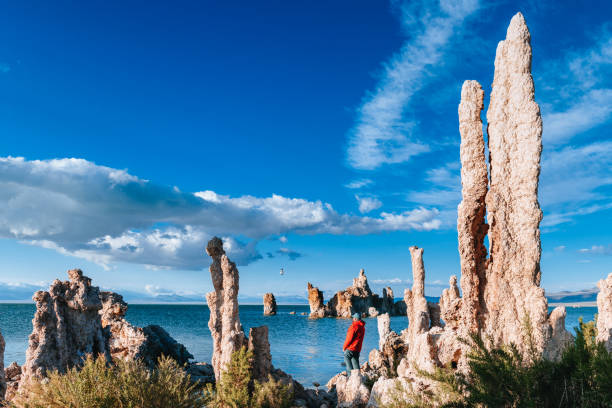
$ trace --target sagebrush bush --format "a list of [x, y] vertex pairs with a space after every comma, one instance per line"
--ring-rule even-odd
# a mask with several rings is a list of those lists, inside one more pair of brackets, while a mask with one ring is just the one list
[[289, 408], [293, 400], [293, 388], [289, 385], [285, 385], [270, 376], [267, 382], [252, 381], [252, 372], [253, 354], [244, 347], [233, 353], [230, 361], [223, 372], [221, 379], [215, 387], [211, 384], [207, 384], [206, 392], [206, 405], [210, 408]]
[[56, 371], [48, 373], [48, 378], [43, 381], [34, 381], [15, 397], [9, 406], [17, 408], [194, 408], [205, 408], [204, 395], [197, 385], [192, 383], [190, 378], [174, 360], [168, 357], [160, 357], [156, 370], [150, 371], [140, 361], [126, 361], [120, 360], [109, 366], [103, 357], [95, 358], [88, 356], [81, 367], [70, 369], [62, 375]]
[[475, 335], [463, 341], [471, 347], [468, 356], [469, 373], [465, 375], [448, 368], [438, 369], [431, 373], [421, 374], [438, 383], [436, 390], [425, 395], [417, 395], [399, 387], [392, 395], [392, 403], [383, 405], [384, 408], [406, 408], [415, 406], [458, 407], [514, 407], [573, 408], [580, 407], [589, 408], [612, 407], [612, 353], [608, 352], [603, 344], [596, 341], [596, 330], [594, 322], [584, 323], [581, 318], [574, 342], [569, 344], [558, 362], [548, 361], [533, 353], [525, 359], [514, 345], [490, 347], [481, 336]]

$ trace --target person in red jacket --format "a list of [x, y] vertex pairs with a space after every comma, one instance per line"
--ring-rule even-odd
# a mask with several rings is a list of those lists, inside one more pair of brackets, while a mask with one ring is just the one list
[[353, 321], [347, 332], [346, 339], [343, 346], [344, 356], [348, 375], [350, 376], [352, 370], [359, 369], [359, 357], [365, 332], [365, 322], [360, 317], [359, 313], [352, 314]]

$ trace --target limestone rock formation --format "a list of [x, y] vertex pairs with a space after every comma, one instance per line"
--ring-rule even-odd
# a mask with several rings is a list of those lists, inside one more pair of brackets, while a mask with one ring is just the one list
[[238, 308], [239, 273], [235, 263], [231, 262], [225, 253], [221, 239], [215, 237], [208, 242], [206, 253], [212, 258], [212, 263], [209, 269], [215, 291], [206, 295], [207, 303], [210, 310], [210, 319], [208, 324], [213, 340], [213, 350], [212, 363], [216, 380], [219, 381], [223, 369], [231, 359], [232, 353], [248, 345], [239, 317]]
[[425, 297], [424, 290], [425, 271], [423, 261], [423, 249], [413, 246], [409, 248], [411, 255], [412, 261], [413, 283], [412, 290], [406, 289], [404, 295], [404, 299], [407, 306], [407, 314], [409, 322], [409, 339], [412, 340], [419, 334], [426, 332], [431, 326], [430, 316], [428, 303]]
[[405, 315], [405, 305], [403, 301], [395, 303], [392, 289], [389, 287], [384, 288], [382, 296], [372, 293], [368, 283], [365, 271], [361, 269], [358, 276], [353, 279], [353, 284], [344, 290], [337, 292], [325, 305], [322, 292], [317, 288], [308, 283], [308, 296], [311, 313], [310, 318], [333, 317], [337, 317], [350, 318], [354, 313], [358, 313], [364, 316], [375, 317], [386, 312], [393, 315]]
[[157, 360], [163, 355], [172, 358], [182, 366], [188, 363], [193, 356], [185, 347], [172, 338], [161, 326], [151, 325], [142, 328], [131, 325], [124, 317], [129, 305], [123, 300], [123, 296], [113, 292], [100, 292], [100, 298], [102, 302], [102, 309], [100, 313], [102, 320], [102, 326], [108, 330], [110, 352], [113, 359], [133, 360], [137, 359], [142, 361], [148, 368], [154, 368], [157, 364]]
[[325, 316], [325, 308], [323, 294], [319, 289], [315, 287], [309, 282], [308, 285], [308, 298], [310, 309], [310, 318], [320, 318]]
[[339, 408], [355, 408], [364, 407], [368, 404], [370, 397], [370, 391], [365, 384], [364, 378], [357, 369], [351, 372], [349, 377], [343, 375], [338, 378], [335, 385], [336, 389]]
[[22, 369], [22, 376], [20, 386], [34, 377], [44, 377], [48, 370], [57, 370], [64, 373], [67, 368], [80, 365], [86, 354], [101, 355], [110, 360], [110, 355], [107, 338], [101, 323], [101, 318], [98, 313], [102, 308], [98, 287], [91, 286], [91, 280], [78, 269], [68, 271], [70, 280], [62, 282], [58, 280], [54, 281], [48, 291], [37, 291], [33, 297], [36, 303], [36, 311], [33, 321], [33, 331], [29, 337], [29, 346], [26, 352], [26, 361]]
[[183, 366], [193, 357], [184, 346], [171, 337], [161, 326], [151, 325], [142, 328], [131, 325], [124, 317], [128, 307], [122, 296], [113, 292], [99, 292], [103, 307], [100, 311], [102, 324], [108, 331], [110, 352], [113, 359], [133, 360], [137, 358], [150, 368], [154, 368], [162, 355], [173, 358], [179, 365]]
[[542, 143], [542, 121], [538, 104], [534, 101], [534, 85], [531, 73], [531, 55], [530, 35], [522, 14], [518, 13], [511, 20], [505, 40], [500, 42], [497, 48], [494, 78], [487, 116], [490, 172], [490, 188], [486, 196], [486, 203], [489, 226], [490, 257], [483, 297], [486, 307], [485, 331], [498, 343], [524, 344], [524, 325], [527, 318], [532, 327], [533, 339], [537, 348], [543, 350], [545, 343], [545, 327], [547, 323], [547, 302], [540, 284], [540, 259], [541, 253], [539, 224], [543, 216], [538, 203], [538, 184]]
[[445, 323], [446, 327], [450, 329], [457, 330], [462, 317], [461, 315], [462, 301], [457, 284], [457, 279], [455, 275], [452, 275], [449, 282], [449, 288], [443, 290], [439, 303], [441, 318]]
[[21, 366], [18, 365], [17, 362], [13, 362], [3, 370], [6, 383], [6, 392], [4, 395], [4, 400], [10, 401], [14, 397], [18, 390], [19, 382], [21, 378], [22, 371]]
[[268, 337], [268, 326], [261, 326], [259, 327], [254, 327], [249, 330], [248, 349], [253, 352], [253, 378], [260, 381], [264, 381], [267, 380], [272, 368], [270, 348]]
[[385, 343], [386, 339], [390, 332], [390, 317], [388, 313], [384, 313], [386, 314], [379, 315], [377, 319], [377, 323], [379, 338], [379, 349], [381, 352]]
[[4, 399], [6, 393], [7, 387], [5, 371], [4, 366], [4, 359], [5, 341], [0, 331], [0, 402]]
[[273, 294], [274, 293], [266, 293], [263, 298], [264, 308], [264, 315], [269, 316], [271, 316], [276, 315], [277, 311], [277, 306], [275, 298]]
[[566, 330], [565, 326], [566, 310], [562, 305], [554, 309], [548, 318], [549, 323], [548, 328], [548, 333], [546, 333], [546, 337], [547, 341], [544, 350], [544, 358], [555, 361], [560, 359], [564, 350], [574, 339], [572, 335]]
[[604, 342], [605, 345], [608, 351], [612, 351], [612, 273], [610, 273], [606, 279], [601, 280], [598, 282], [599, 292], [597, 296], [597, 302], [598, 312], [596, 326], [597, 324], [597, 341]]
[[[488, 177], [482, 126], [480, 115], [483, 108], [484, 93], [479, 83], [475, 81], [464, 81], [461, 92], [461, 101], [458, 109], [461, 140], [460, 150], [461, 168], [462, 200], [458, 207], [457, 227], [461, 268], [461, 285], [463, 292], [462, 313], [464, 318], [465, 328], [470, 331], [478, 331], [481, 325], [483, 309], [483, 293], [486, 282], [487, 252], [484, 241], [489, 226], [485, 222], [485, 198], [487, 193]], [[455, 298], [456, 278], [455, 283], [451, 283], [451, 293], [447, 293], [445, 302]], [[449, 312], [457, 306], [454, 299], [453, 304], [444, 304]], [[447, 315], [453, 320], [452, 325], [456, 326], [458, 322], [458, 316], [452, 317]]]

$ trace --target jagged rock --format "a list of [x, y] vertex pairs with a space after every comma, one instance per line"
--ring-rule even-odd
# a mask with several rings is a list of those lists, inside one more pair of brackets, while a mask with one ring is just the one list
[[419, 334], [427, 331], [431, 327], [429, 310], [427, 301], [424, 294], [424, 286], [425, 272], [423, 262], [423, 249], [413, 246], [409, 248], [412, 260], [413, 283], [412, 290], [406, 289], [404, 295], [404, 299], [407, 306], [407, 314], [409, 322], [409, 344]]
[[544, 351], [544, 357], [550, 360], [557, 361], [560, 359], [564, 350], [569, 344], [573, 342], [573, 336], [565, 328], [566, 309], [562, 306], [554, 308], [547, 320], [550, 322], [549, 331], [546, 336], [547, 339]]
[[371, 390], [370, 397], [367, 406], [369, 408], [378, 408], [380, 403], [383, 405], [392, 404], [393, 398], [397, 392], [398, 389], [407, 389], [411, 388], [409, 382], [403, 378], [390, 378], [380, 377], [374, 384]]
[[206, 251], [213, 261], [209, 269], [215, 291], [208, 293], [206, 297], [210, 312], [209, 327], [213, 341], [213, 350], [212, 363], [216, 380], [219, 381], [222, 371], [230, 360], [232, 353], [248, 345], [240, 321], [238, 309], [239, 274], [235, 264], [226, 256], [221, 239], [214, 237], [207, 245]]
[[348, 378], [344, 375], [338, 378], [335, 385], [336, 389], [339, 408], [352, 408], [365, 407], [370, 399], [370, 391], [365, 384], [364, 379], [358, 369], [352, 371]]
[[601, 280], [598, 282], [599, 292], [597, 296], [597, 304], [598, 310], [596, 326], [597, 324], [597, 341], [604, 343], [608, 351], [612, 351], [612, 273], [610, 273], [606, 279]]
[[4, 400], [7, 389], [7, 377], [5, 374], [4, 363], [4, 359], [5, 341], [0, 331], [0, 401]]
[[[484, 93], [480, 84], [475, 81], [464, 81], [461, 92], [461, 101], [458, 109], [461, 140], [460, 150], [461, 166], [462, 200], [458, 207], [457, 227], [461, 268], [461, 286], [463, 293], [462, 309], [463, 321], [468, 331], [478, 331], [481, 325], [482, 297], [486, 282], [487, 250], [484, 244], [484, 239], [487, 234], [488, 226], [485, 221], [486, 206], [485, 201], [488, 184], [488, 178], [482, 122], [480, 115], [483, 108]], [[451, 287], [448, 300], [457, 303], [458, 293], [456, 283], [451, 283]], [[452, 325], [456, 327], [459, 322], [459, 316], [449, 316], [452, 321]], [[445, 304], [450, 312], [457, 305]]]
[[380, 315], [377, 319], [377, 323], [379, 338], [379, 350], [382, 351], [387, 337], [391, 331], [390, 328], [390, 317], [388, 313]]
[[534, 101], [534, 85], [531, 73], [531, 55], [530, 34], [521, 13], [517, 13], [512, 19], [507, 31], [506, 39], [498, 44], [495, 62], [495, 73], [487, 116], [488, 126], [488, 144], [490, 156], [490, 188], [486, 196], [487, 217], [489, 225], [490, 257], [483, 297], [486, 305], [485, 331], [498, 343], [516, 343], [522, 351], [526, 345], [524, 341], [524, 323], [527, 318], [532, 326], [533, 341], [538, 350], [544, 350], [547, 319], [547, 304], [543, 289], [539, 287], [541, 274], [540, 265], [541, 248], [539, 226], [542, 216], [537, 197], [542, 143], [542, 121], [538, 104]]
[[358, 277], [353, 279], [353, 284], [344, 290], [337, 292], [325, 305], [322, 292], [317, 288], [308, 283], [308, 296], [311, 313], [310, 318], [331, 317], [337, 317], [350, 318], [354, 313], [358, 313], [364, 316], [375, 317], [382, 313], [387, 313], [395, 315], [405, 315], [405, 310], [402, 306], [403, 302], [394, 303], [393, 290], [388, 287], [384, 288], [382, 297], [376, 294], [373, 294], [369, 286], [364, 270], [361, 269]]
[[393, 315], [398, 316], [403, 316], [407, 315], [407, 306], [405, 301], [404, 300], [400, 300], [396, 302], [395, 301], [393, 308]]
[[457, 285], [457, 279], [455, 275], [452, 275], [449, 282], [450, 287], [443, 290], [440, 299], [439, 304], [441, 317], [447, 328], [455, 330], [459, 327], [459, 323], [461, 320], [461, 312], [462, 302]]
[[277, 311], [277, 306], [275, 298], [273, 294], [271, 293], [266, 293], [263, 298], [264, 308], [264, 315], [269, 316], [276, 315]]
[[271, 359], [270, 346], [268, 338], [268, 326], [261, 326], [259, 327], [254, 327], [249, 329], [248, 349], [253, 352], [253, 378], [260, 381], [266, 381], [271, 371], [272, 364], [271, 363]]
[[319, 289], [315, 287], [309, 282], [308, 285], [308, 298], [310, 309], [310, 318], [321, 318], [325, 316], [325, 308], [323, 294]]
[[6, 383], [6, 392], [4, 395], [4, 399], [10, 402], [18, 391], [19, 382], [21, 378], [22, 371], [21, 366], [18, 365], [17, 362], [12, 362], [9, 366], [4, 369], [4, 376]]
[[48, 370], [57, 370], [64, 373], [67, 368], [80, 365], [87, 354], [101, 355], [110, 361], [110, 355], [107, 337], [101, 323], [101, 318], [98, 313], [102, 308], [98, 287], [91, 286], [91, 280], [84, 275], [80, 269], [68, 270], [70, 280], [62, 282], [58, 280], [54, 281], [48, 291], [39, 291], [34, 294], [33, 299], [36, 303], [36, 312], [32, 322], [33, 330], [29, 338], [29, 346], [26, 352], [26, 358], [20, 383], [20, 387], [34, 377], [43, 378]]
[[154, 368], [157, 364], [158, 359], [163, 355], [173, 358], [179, 365], [183, 366], [193, 357], [184, 346], [171, 337], [161, 326], [151, 325], [142, 328], [131, 325], [124, 317], [128, 307], [122, 296], [113, 292], [99, 292], [103, 307], [100, 311], [102, 326], [108, 330], [110, 352], [113, 359], [133, 360], [137, 359], [142, 361], [148, 368]]

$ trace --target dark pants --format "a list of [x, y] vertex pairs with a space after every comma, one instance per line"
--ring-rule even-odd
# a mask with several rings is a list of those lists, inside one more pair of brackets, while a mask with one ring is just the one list
[[344, 353], [344, 357], [346, 365], [347, 370], [347, 374], [350, 376], [351, 371], [355, 369], [359, 369], [359, 352], [357, 352], [347, 349]]

